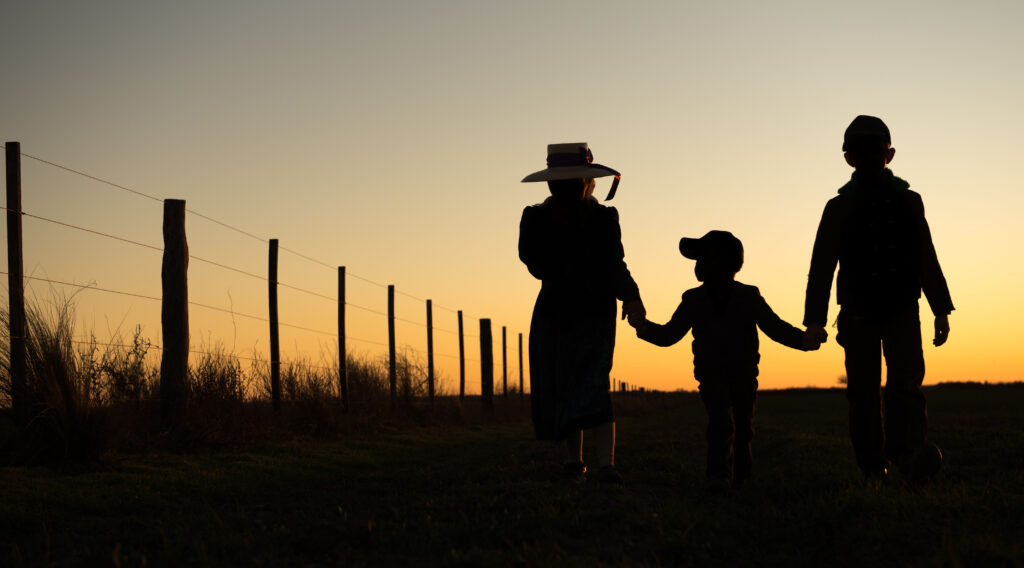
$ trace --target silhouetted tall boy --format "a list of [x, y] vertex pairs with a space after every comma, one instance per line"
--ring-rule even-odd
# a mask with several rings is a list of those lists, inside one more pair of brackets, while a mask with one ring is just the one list
[[[945, 344], [949, 331], [948, 315], [954, 308], [933, 244], [920, 195], [910, 190], [907, 182], [895, 176], [887, 167], [894, 155], [889, 130], [880, 118], [862, 115], [855, 118], [845, 132], [842, 149], [847, 163], [855, 169], [851, 178], [826, 205], [815, 239], [806, 294], [804, 323], [817, 339], [824, 342], [828, 300], [835, 270], [838, 263], [837, 301], [840, 305], [837, 341], [845, 350], [850, 431], [857, 462], [868, 478], [885, 479], [890, 461], [896, 464], [908, 478], [925, 478], [937, 472], [941, 464], [941, 452], [926, 440], [927, 415], [925, 397], [921, 387], [925, 373], [918, 302], [922, 288], [934, 315], [935, 346]], [[888, 367], [884, 399], [884, 428], [880, 394], [882, 354]]]
[[728, 490], [731, 484], [741, 484], [750, 477], [752, 468], [751, 446], [756, 396], [759, 356], [758, 327], [775, 341], [795, 349], [814, 350], [821, 344], [799, 329], [785, 322], [773, 312], [756, 287], [743, 284], [733, 280], [743, 264], [743, 244], [728, 231], [710, 231], [699, 239], [682, 238], [679, 247], [684, 257], [696, 260], [695, 273], [702, 286], [685, 291], [678, 307], [667, 324], [661, 325], [644, 320], [637, 326], [637, 337], [659, 346], [670, 346], [678, 342], [692, 329], [693, 334], [694, 374], [699, 384], [699, 391], [708, 415], [707, 442], [707, 467], [708, 489], [715, 492]]

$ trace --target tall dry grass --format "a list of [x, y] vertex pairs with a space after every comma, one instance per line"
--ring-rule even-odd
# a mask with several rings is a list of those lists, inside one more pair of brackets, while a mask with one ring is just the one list
[[[79, 463], [95, 460], [110, 452], [127, 451], [163, 446], [186, 449], [199, 444], [243, 444], [289, 435], [336, 435], [390, 420], [423, 421], [432, 410], [426, 402], [428, 376], [423, 361], [410, 349], [396, 355], [398, 408], [392, 411], [387, 358], [349, 357], [347, 362], [350, 409], [345, 413], [339, 395], [339, 369], [336, 355], [322, 354], [317, 358], [281, 362], [282, 413], [272, 411], [270, 365], [267, 359], [243, 360], [221, 345], [198, 345], [189, 364], [186, 421], [177, 431], [162, 430], [159, 419], [159, 352], [137, 327], [125, 336], [117, 332], [108, 343], [101, 343], [91, 332], [86, 341], [76, 340], [75, 298], [56, 297], [52, 300], [27, 304], [27, 372], [25, 400], [29, 418], [26, 428], [12, 428], [11, 401], [9, 314], [0, 308], [0, 406], [7, 409], [0, 419], [0, 451], [5, 459], [21, 462]], [[444, 396], [445, 388], [437, 388], [436, 396]]]

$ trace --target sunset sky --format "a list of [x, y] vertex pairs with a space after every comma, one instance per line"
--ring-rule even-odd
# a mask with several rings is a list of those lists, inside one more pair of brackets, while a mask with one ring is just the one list
[[[931, 314], [922, 300], [928, 383], [962, 380], [1010, 381], [1024, 378], [1017, 331], [1024, 316], [1021, 213], [1024, 203], [1019, 165], [1024, 129], [1024, 5], [1019, 2], [771, 2], [343, 1], [3, 2], [0, 8], [0, 141], [20, 141], [23, 152], [156, 197], [185, 199], [189, 209], [318, 261], [282, 252], [279, 280], [329, 298], [336, 296], [336, 265], [348, 269], [350, 351], [379, 358], [387, 341], [385, 284], [397, 285], [398, 344], [425, 350], [425, 298], [434, 299], [436, 359], [448, 393], [458, 388], [456, 309], [465, 310], [467, 333], [476, 335], [481, 316], [509, 329], [510, 373], [516, 379], [515, 334], [526, 334], [538, 285], [517, 258], [518, 224], [523, 208], [547, 196], [546, 184], [521, 184], [522, 176], [543, 168], [547, 143], [587, 141], [600, 162], [624, 173], [614, 204], [620, 214], [626, 258], [653, 321], [666, 322], [684, 290], [697, 285], [692, 263], [678, 255], [678, 239], [728, 229], [744, 242], [747, 261], [737, 279], [757, 286], [778, 315], [799, 326], [812, 243], [823, 206], [851, 174], [840, 149], [844, 127], [858, 114], [874, 114], [888, 122], [897, 152], [891, 168], [923, 196], [932, 234], [956, 307], [947, 346], [931, 347]], [[160, 252], [25, 217], [25, 270], [33, 276], [159, 297]], [[31, 159], [23, 158], [23, 208], [31, 214], [161, 247], [162, 204]], [[267, 324], [244, 316], [267, 317], [266, 282], [193, 259], [190, 268], [190, 300], [235, 311], [236, 316], [196, 307], [190, 312], [194, 348], [222, 345], [242, 356], [268, 352]], [[645, 344], [621, 321], [612, 377], [651, 389], [694, 389], [689, 337], [668, 350]], [[283, 355], [317, 361], [334, 351], [335, 307], [329, 299], [282, 288], [281, 321], [326, 333], [282, 328]], [[803, 354], [772, 343], [762, 334], [761, 387], [832, 386], [844, 372], [842, 351], [831, 338], [817, 353]], [[76, 295], [81, 337], [93, 330], [101, 341], [142, 324], [144, 334], [160, 344], [159, 302], [87, 290]], [[192, 214], [187, 219], [190, 251], [194, 256], [260, 275], [266, 274], [267, 244]], [[467, 337], [469, 391], [479, 391], [479, 339]], [[51, 298], [49, 285], [34, 280], [29, 288], [39, 298]], [[595, 192], [603, 198], [610, 182], [604, 178]]]

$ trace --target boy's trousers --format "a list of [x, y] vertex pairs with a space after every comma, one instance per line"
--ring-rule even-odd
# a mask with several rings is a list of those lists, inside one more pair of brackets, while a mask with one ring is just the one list
[[757, 381], [753, 378], [738, 381], [734, 379], [721, 379], [717, 377], [701, 381], [699, 389], [702, 400], [708, 415], [707, 440], [707, 479], [731, 479], [741, 482], [750, 478], [752, 470], [752, 452], [751, 443], [754, 432], [753, 424], [756, 402]]
[[[899, 464], [925, 442], [927, 417], [925, 397], [921, 387], [925, 373], [918, 305], [910, 306], [881, 315], [869, 316], [844, 308], [839, 313], [837, 341], [845, 349], [849, 411], [850, 433], [858, 465], [868, 474], [886, 466], [886, 459]], [[884, 354], [887, 374], [884, 396], [884, 426], [880, 392], [881, 378], [881, 359]]]

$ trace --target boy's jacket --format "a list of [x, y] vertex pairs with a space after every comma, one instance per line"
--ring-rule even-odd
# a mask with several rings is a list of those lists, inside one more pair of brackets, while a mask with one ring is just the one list
[[789, 347], [802, 350], [803, 331], [782, 320], [768, 305], [756, 287], [730, 281], [719, 294], [707, 284], [685, 291], [681, 302], [668, 323], [663, 325], [650, 323], [638, 334], [639, 338], [660, 346], [670, 346], [679, 341], [692, 329], [695, 379], [702, 382], [711, 379], [750, 380], [758, 375], [759, 351], [758, 326], [771, 339]]
[[923, 290], [934, 314], [947, 314], [953, 310], [950, 294], [935, 252], [920, 195], [909, 189], [909, 184], [886, 170], [887, 177], [881, 184], [871, 185], [859, 181], [856, 174], [826, 205], [818, 230], [813, 250], [806, 295], [804, 324], [826, 324], [828, 303], [834, 273], [838, 263], [837, 301], [844, 307], [865, 315], [881, 316], [916, 303]]

